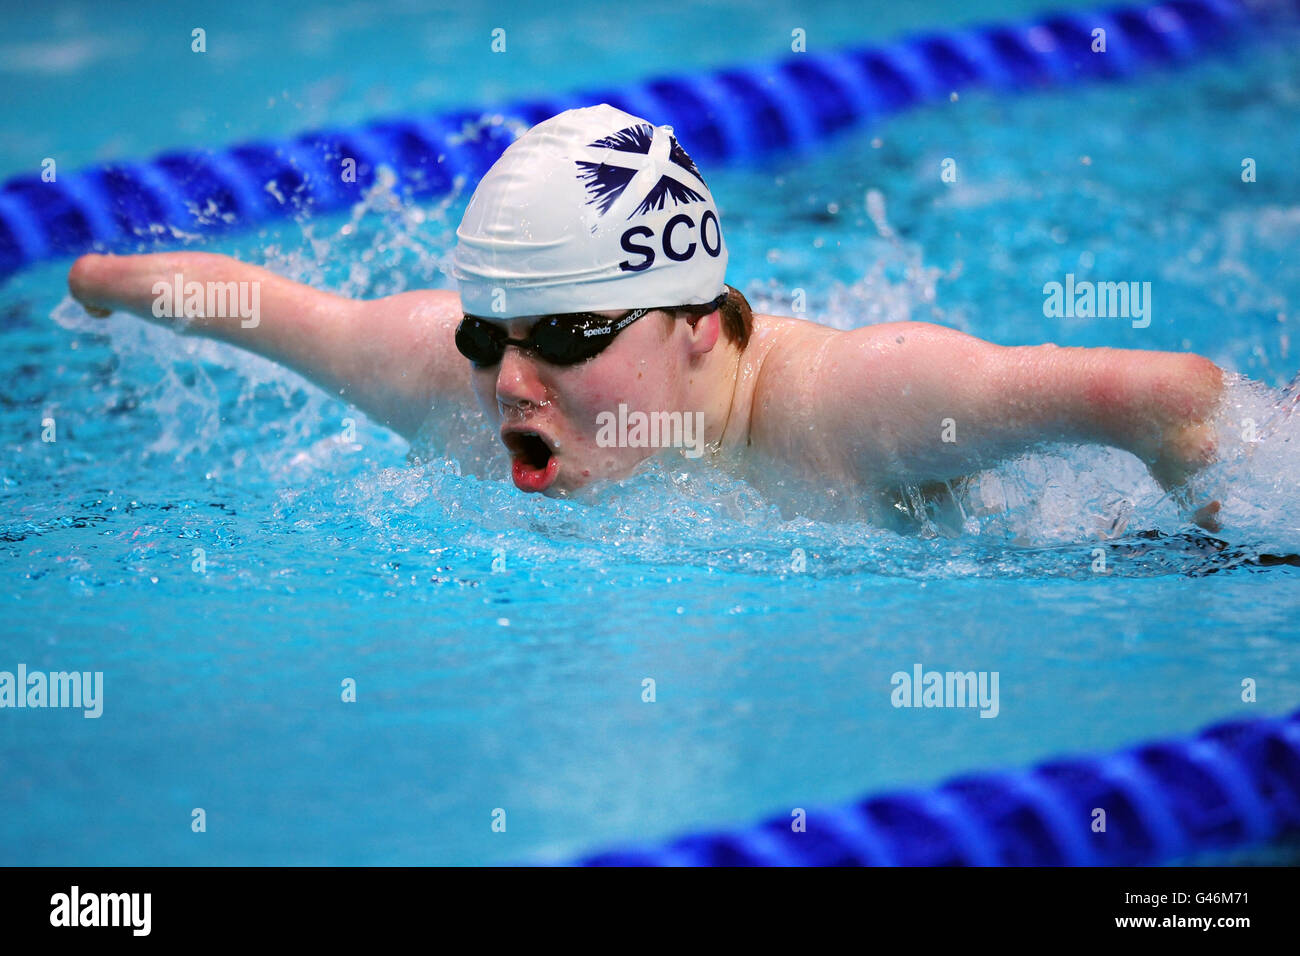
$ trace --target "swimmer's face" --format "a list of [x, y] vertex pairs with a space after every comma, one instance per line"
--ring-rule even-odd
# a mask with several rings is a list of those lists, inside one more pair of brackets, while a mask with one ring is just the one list
[[[569, 366], [549, 364], [530, 351], [508, 345], [499, 364], [472, 370], [473, 388], [483, 410], [496, 425], [511, 461], [512, 479], [520, 489], [561, 496], [595, 480], [622, 478], [658, 449], [639, 447], [602, 447], [597, 441], [601, 412], [617, 414], [620, 403], [630, 411], [661, 411], [677, 409], [687, 351], [679, 345], [662, 312], [654, 311], [627, 326], [594, 358]], [[504, 324], [510, 338], [526, 339], [538, 318], [525, 316]], [[596, 313], [614, 320], [627, 314], [627, 309]]]

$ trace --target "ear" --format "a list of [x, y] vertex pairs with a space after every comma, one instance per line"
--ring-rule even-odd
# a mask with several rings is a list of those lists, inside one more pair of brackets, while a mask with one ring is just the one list
[[693, 355], [699, 355], [707, 353], [715, 347], [721, 332], [721, 318], [720, 311], [716, 310], [704, 316], [688, 316], [686, 321], [690, 329], [690, 350]]

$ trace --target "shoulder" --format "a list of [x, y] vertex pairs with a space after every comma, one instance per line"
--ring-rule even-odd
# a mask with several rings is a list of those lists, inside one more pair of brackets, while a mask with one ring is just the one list
[[827, 397], [816, 392], [832, 381], [825, 376], [869, 371], [920, 345], [930, 343], [936, 333], [941, 335], [949, 330], [919, 322], [886, 323], [842, 330], [810, 321], [778, 316], [755, 315], [755, 333], [745, 355], [754, 372], [756, 408], [780, 408], [790, 396]]
[[805, 320], [777, 316], [755, 315], [755, 333], [746, 352], [746, 369], [753, 383], [749, 404], [749, 443], [780, 455], [829, 453], [819, 447], [844, 420], [862, 413], [864, 404], [876, 405], [904, 390], [918, 365], [935, 361], [936, 347], [944, 351], [965, 335], [943, 327], [919, 322], [886, 323], [842, 330]]
[[745, 361], [754, 376], [757, 393], [766, 388], [787, 387], [806, 372], [810, 360], [831, 342], [846, 333], [830, 327], [806, 320], [787, 317], [756, 314], [750, 341], [745, 351]]
[[816, 369], [844, 332], [810, 321], [786, 317], [755, 314], [753, 332], [742, 358], [742, 382], [746, 383], [745, 407], [748, 413], [747, 444], [766, 450], [789, 451], [785, 447], [795, 433], [816, 392]]

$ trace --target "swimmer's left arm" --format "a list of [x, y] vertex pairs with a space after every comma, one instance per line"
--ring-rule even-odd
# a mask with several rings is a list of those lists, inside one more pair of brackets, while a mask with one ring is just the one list
[[1213, 459], [1215, 448], [1211, 421], [1223, 388], [1223, 372], [1209, 360], [1193, 354], [1099, 348], [1064, 348], [1053, 346], [1001, 347], [945, 327], [920, 323], [897, 323], [852, 330], [831, 352], [819, 373], [819, 393], [829, 396], [826, 411], [845, 431], [850, 466], [897, 481], [944, 480], [968, 474], [1047, 443], [1059, 441], [1104, 444], [1127, 450], [1142, 459], [1163, 487], [1172, 489]]

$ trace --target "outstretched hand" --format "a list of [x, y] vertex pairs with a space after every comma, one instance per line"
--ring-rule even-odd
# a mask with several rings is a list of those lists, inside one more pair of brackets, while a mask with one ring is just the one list
[[92, 256], [82, 256], [75, 262], [69, 273], [68, 282], [70, 294], [92, 317], [105, 318], [112, 314], [113, 309], [109, 305], [106, 295], [108, 284], [109, 274], [99, 266], [99, 260], [106, 257]]
[[1222, 529], [1217, 517], [1222, 505], [1216, 499], [1196, 507], [1185, 486], [1190, 478], [1214, 461], [1217, 453], [1217, 441], [1213, 425], [1208, 421], [1172, 423], [1166, 428], [1152, 457], [1148, 459], [1149, 470], [1158, 483], [1182, 507], [1193, 510], [1192, 521], [1205, 530], [1214, 533]]

